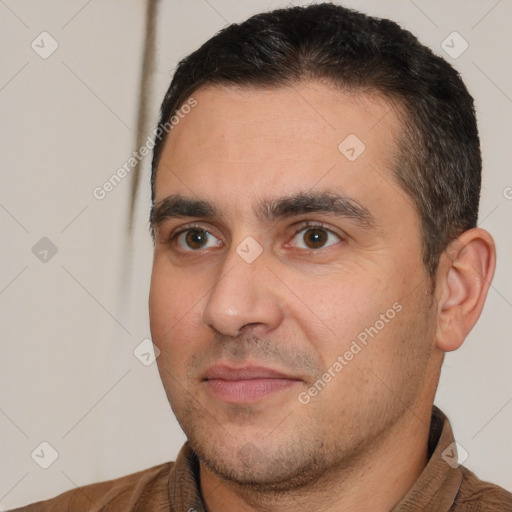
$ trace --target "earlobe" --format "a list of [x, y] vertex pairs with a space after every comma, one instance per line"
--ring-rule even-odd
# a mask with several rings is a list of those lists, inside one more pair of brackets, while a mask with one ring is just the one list
[[463, 233], [451, 243], [441, 256], [436, 283], [438, 291], [438, 315], [436, 341], [436, 346], [445, 352], [455, 350], [461, 346], [464, 340], [480, 316], [495, 269], [495, 246], [491, 235], [485, 230], [478, 228], [474, 228]]

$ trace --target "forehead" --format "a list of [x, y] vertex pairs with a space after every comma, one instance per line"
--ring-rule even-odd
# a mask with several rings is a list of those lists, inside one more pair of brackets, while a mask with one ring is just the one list
[[386, 181], [394, 179], [391, 172], [395, 157], [395, 140], [400, 128], [400, 122], [392, 104], [381, 97], [343, 91], [319, 82], [310, 82], [291, 86], [268, 89], [207, 86], [192, 95], [198, 103], [170, 132], [162, 152], [155, 183], [156, 202], [169, 195], [177, 193], [217, 201], [227, 208], [239, 211], [248, 197], [282, 196], [295, 190], [303, 192], [319, 187], [354, 197], [357, 201], [374, 200], [377, 194], [390, 192]]

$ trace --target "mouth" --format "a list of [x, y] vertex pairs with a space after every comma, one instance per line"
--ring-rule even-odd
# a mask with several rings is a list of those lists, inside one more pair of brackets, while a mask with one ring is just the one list
[[216, 398], [228, 403], [248, 403], [256, 401], [283, 391], [303, 381], [298, 377], [289, 375], [273, 369], [259, 366], [247, 366], [236, 368], [224, 365], [218, 365], [210, 368], [205, 372], [203, 381], [207, 388], [208, 392]]

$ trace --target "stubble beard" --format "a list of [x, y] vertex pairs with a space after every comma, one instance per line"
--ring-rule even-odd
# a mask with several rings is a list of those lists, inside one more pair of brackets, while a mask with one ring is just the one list
[[[300, 488], [305, 492], [321, 485], [328, 491], [331, 483], [339, 484], [360, 468], [361, 461], [379, 448], [393, 432], [413, 407], [423, 379], [417, 373], [425, 370], [429, 356], [424, 344], [423, 348], [410, 349], [409, 356], [415, 363], [406, 372], [400, 373], [399, 367], [406, 359], [397, 356], [395, 377], [391, 387], [398, 390], [407, 390], [399, 401], [396, 396], [381, 395], [368, 398], [366, 394], [372, 394], [372, 386], [365, 389], [365, 384], [376, 377], [374, 373], [361, 371], [357, 382], [351, 381], [351, 389], [359, 389], [360, 402], [349, 401], [345, 410], [339, 410], [337, 415], [310, 414], [301, 418], [298, 424], [295, 419], [293, 407], [298, 407], [298, 402], [290, 404], [289, 418], [283, 410], [284, 422], [277, 418], [272, 427], [263, 429], [258, 436], [250, 435], [240, 427], [245, 414], [246, 425], [251, 425], [250, 416], [255, 413], [251, 406], [234, 406], [221, 411], [215, 410], [211, 411], [188, 393], [180, 397], [178, 388], [171, 394], [177, 399], [170, 402], [178, 420], [200, 462], [214, 474], [237, 487], [240, 493], [272, 497]], [[419, 342], [423, 336], [434, 336], [429, 331], [432, 296], [425, 298], [423, 315], [409, 319], [410, 323], [401, 329], [402, 344], [394, 348], [400, 351], [410, 343]], [[245, 457], [244, 450], [249, 452], [249, 457]]]
[[[258, 440], [250, 436], [236, 435], [235, 431], [230, 432], [230, 426], [220, 421], [216, 422], [197, 403], [189, 400], [177, 416], [191, 447], [202, 464], [221, 479], [234, 485], [244, 495], [244, 491], [261, 496], [275, 497], [288, 491], [300, 489], [304, 492], [315, 487], [321, 481], [327, 490], [331, 479], [339, 485], [357, 466], [357, 460], [361, 458], [364, 452], [369, 451], [392, 420], [382, 416], [383, 411], [373, 410], [375, 422], [369, 421], [366, 426], [355, 425], [361, 418], [348, 418], [341, 434], [337, 436], [329, 435], [319, 418], [302, 424], [300, 429], [294, 429], [284, 421], [282, 425], [270, 434], [264, 433]], [[375, 430], [376, 419], [380, 416], [385, 421]], [[212, 436], [212, 424], [216, 433]], [[241, 410], [236, 410], [235, 414], [239, 415]]]

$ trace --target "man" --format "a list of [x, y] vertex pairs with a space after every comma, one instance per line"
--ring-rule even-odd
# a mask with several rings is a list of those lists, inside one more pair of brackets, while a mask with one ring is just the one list
[[457, 464], [456, 446], [448, 419], [433, 404], [444, 353], [459, 348], [480, 315], [495, 267], [495, 248], [490, 234], [476, 227], [482, 164], [472, 99], [456, 71], [397, 25], [329, 4], [272, 11], [226, 28], [181, 62], [163, 102], [153, 160], [151, 224], [155, 241], [150, 307], [152, 339], [159, 350], [158, 367], [171, 406], [188, 438], [175, 463], [167, 463], [116, 480], [89, 485], [17, 510], [300, 511], [512, 511], [512, 495]]

